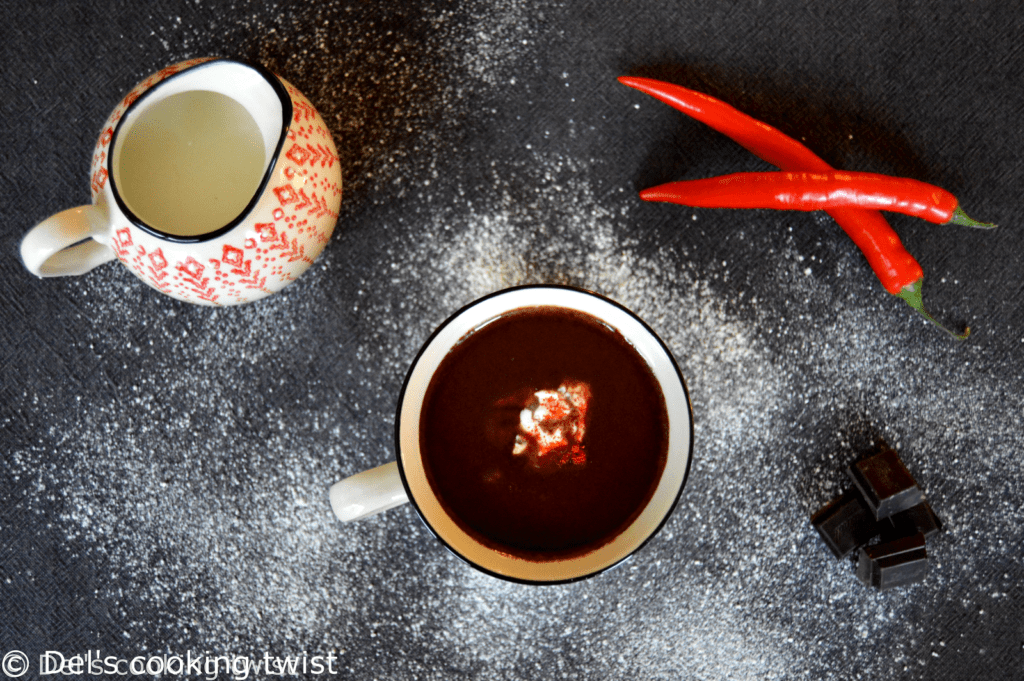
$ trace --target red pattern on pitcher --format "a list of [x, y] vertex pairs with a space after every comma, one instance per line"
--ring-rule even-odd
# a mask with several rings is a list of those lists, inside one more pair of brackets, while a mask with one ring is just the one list
[[[109, 244], [117, 256], [133, 273], [160, 291], [189, 302], [219, 305], [245, 302], [276, 291], [293, 280], [313, 262], [332, 234], [339, 212], [342, 190], [338, 168], [340, 162], [329, 131], [311, 103], [288, 82], [280, 79], [292, 101], [293, 116], [267, 190], [250, 213], [256, 222], [246, 229], [243, 225], [216, 240], [217, 250], [197, 257], [199, 245], [162, 240], [142, 232], [133, 240], [133, 226], [116, 230]], [[98, 140], [92, 161], [91, 176], [94, 203], [101, 197], [108, 179], [106, 167], [113, 131], [126, 110], [143, 92], [170, 76], [210, 59], [196, 59], [167, 67], [133, 89], [113, 111]]]

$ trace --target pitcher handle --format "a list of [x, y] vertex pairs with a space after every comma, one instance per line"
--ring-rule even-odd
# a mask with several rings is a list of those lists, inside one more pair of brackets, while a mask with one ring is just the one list
[[41, 222], [27, 232], [21, 243], [20, 252], [25, 267], [38, 277], [76, 276], [83, 274], [104, 263], [116, 258], [114, 251], [107, 245], [109, 228], [107, 212], [101, 207], [94, 205], [86, 205], [62, 211]]
[[408, 497], [398, 470], [397, 462], [393, 462], [355, 474], [332, 485], [330, 489], [330, 503], [335, 514], [341, 521], [352, 521], [373, 515], [408, 502]]

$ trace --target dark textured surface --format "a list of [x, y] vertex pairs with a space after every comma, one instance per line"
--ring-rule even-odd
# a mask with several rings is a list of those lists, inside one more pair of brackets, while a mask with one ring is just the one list
[[[1024, 181], [1024, 15], [1010, 2], [675, 3], [421, 2], [394, 9], [363, 2], [157, 2], [5, 4], [0, 30], [0, 106], [5, 124], [0, 156], [0, 451], [0, 654], [24, 650], [34, 674], [43, 651], [112, 655], [332, 656], [341, 676], [354, 679], [784, 679], [1021, 678], [1024, 673], [1024, 483], [1021, 186]], [[661, 533], [627, 565], [581, 584], [537, 589], [483, 577], [444, 552], [406, 507], [351, 526], [332, 520], [325, 493], [331, 481], [392, 458], [393, 411], [408, 363], [433, 327], [466, 301], [525, 281], [569, 283], [596, 290], [633, 308], [663, 336], [687, 377], [695, 412], [695, 464], [680, 504]], [[23, 231], [53, 212], [88, 200], [88, 160], [102, 121], [130, 86], [169, 63], [209, 53], [258, 60], [298, 86], [320, 110], [337, 139], [346, 185], [339, 228], [311, 272], [282, 293], [250, 306], [216, 311], [163, 298], [113, 263], [77, 279], [37, 281], [23, 270], [16, 253]], [[889, 219], [926, 271], [925, 301], [940, 320], [974, 329], [969, 341], [956, 345], [883, 290], [845, 235], [824, 215], [709, 211], [640, 203], [635, 192], [659, 182], [768, 168], [732, 142], [614, 80], [626, 73], [657, 77], [708, 92], [796, 137], [836, 167], [909, 176], [953, 191], [971, 216], [1000, 224], [995, 232], [940, 227], [898, 215]], [[896, 448], [945, 526], [928, 546], [929, 570], [922, 584], [880, 592], [860, 585], [849, 562], [836, 562], [811, 527], [809, 516], [843, 489], [845, 466], [882, 444]]]

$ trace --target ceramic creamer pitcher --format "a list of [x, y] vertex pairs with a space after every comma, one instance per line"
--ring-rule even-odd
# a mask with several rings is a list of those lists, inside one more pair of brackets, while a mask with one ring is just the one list
[[278, 291], [303, 273], [323, 249], [335, 227], [342, 194], [340, 163], [329, 130], [310, 102], [290, 84], [261, 66], [222, 58], [202, 58], [171, 65], [138, 84], [109, 115], [96, 145], [90, 169], [92, 204], [57, 213], [28, 231], [21, 244], [21, 256], [28, 270], [41, 277], [80, 275], [115, 257], [146, 283], [171, 297], [197, 304], [229, 305], [252, 301]]

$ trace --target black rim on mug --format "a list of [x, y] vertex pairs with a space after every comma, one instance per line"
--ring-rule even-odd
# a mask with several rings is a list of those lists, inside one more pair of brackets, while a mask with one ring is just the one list
[[[685, 381], [670, 350], [653, 329], [628, 308], [604, 296], [575, 287], [551, 284], [519, 286], [500, 290], [475, 300], [456, 311], [432, 332], [415, 357], [403, 383], [396, 411], [395, 442], [399, 473], [410, 502], [427, 529], [453, 554], [481, 572], [509, 581], [527, 584], [564, 584], [588, 578], [622, 564], [650, 541], [668, 521], [681, 496], [692, 466], [693, 440], [692, 407]], [[626, 337], [655, 373], [664, 394], [669, 415], [669, 448], [666, 466], [652, 499], [640, 516], [615, 539], [585, 556], [553, 561], [537, 562], [514, 558], [484, 546], [457, 527], [430, 493], [427, 499], [419, 499], [413, 489], [425, 489], [422, 466], [409, 465], [418, 461], [420, 411], [423, 394], [438, 364], [457, 341], [483, 324], [513, 310], [533, 306], [553, 306], [584, 312], [610, 324]], [[630, 334], [598, 313], [566, 303], [574, 300], [584, 308], [597, 306], [627, 322], [634, 331]], [[494, 314], [483, 311], [505, 297], [513, 300], [537, 294], [552, 302], [527, 302], [508, 306], [496, 305]], [[453, 325], [474, 313], [480, 314], [480, 322], [458, 332]], [[634, 344], [638, 334], [646, 342], [645, 353]], [[417, 399], [410, 403], [410, 390], [414, 390]], [[445, 535], [449, 532], [458, 536], [455, 540]], [[429, 355], [429, 370], [424, 362]], [[475, 552], [484, 558], [469, 555]]]

